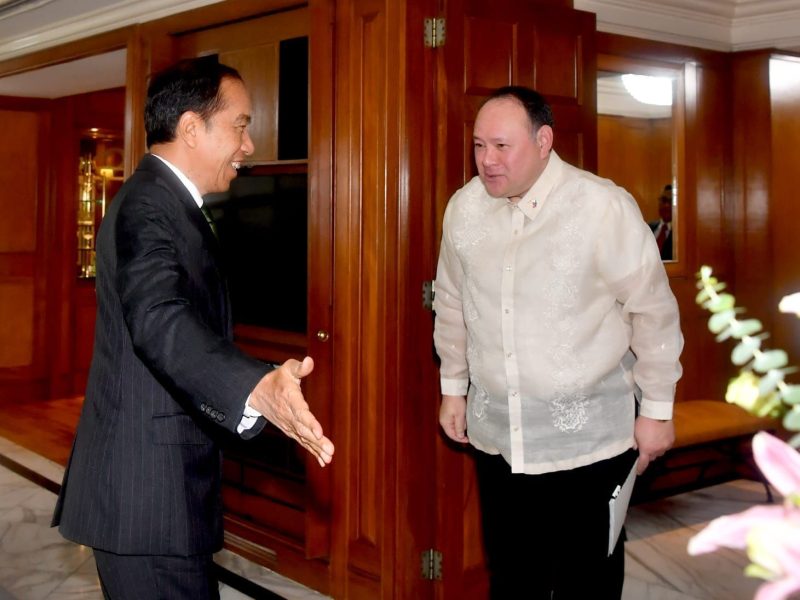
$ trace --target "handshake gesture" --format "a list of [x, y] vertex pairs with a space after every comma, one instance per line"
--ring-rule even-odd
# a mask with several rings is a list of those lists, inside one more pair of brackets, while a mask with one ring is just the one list
[[288, 360], [278, 368], [265, 375], [256, 386], [250, 397], [250, 405], [286, 435], [296, 441], [315, 456], [322, 467], [331, 462], [334, 451], [334, 445], [323, 433], [322, 426], [310, 410], [300, 387], [301, 380], [314, 370], [313, 358], [306, 356], [302, 362], [292, 359]]

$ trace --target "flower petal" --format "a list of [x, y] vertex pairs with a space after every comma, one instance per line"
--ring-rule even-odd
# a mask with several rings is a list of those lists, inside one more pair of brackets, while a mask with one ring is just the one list
[[754, 600], [784, 600], [788, 598], [795, 592], [800, 590], [800, 579], [793, 577], [778, 580], [761, 585], [754, 596]]
[[737, 514], [720, 517], [711, 521], [704, 529], [690, 539], [688, 546], [689, 555], [695, 555], [711, 552], [722, 547], [738, 549], [745, 549], [748, 532], [753, 526], [764, 523], [783, 520], [785, 514], [782, 506], [756, 506]]
[[779, 304], [779, 311], [786, 313], [794, 313], [800, 316], [800, 293], [793, 293], [793, 294], [785, 296], [782, 298]]
[[753, 527], [747, 535], [747, 553], [751, 561], [773, 574], [769, 579], [774, 579], [786, 576], [800, 576], [800, 510], [794, 508], [784, 509], [783, 519], [779, 521], [763, 522]]
[[754, 458], [760, 470], [781, 495], [785, 497], [793, 493], [800, 492], [800, 453], [787, 444], [771, 434], [764, 432], [759, 432], [753, 437], [752, 446]]

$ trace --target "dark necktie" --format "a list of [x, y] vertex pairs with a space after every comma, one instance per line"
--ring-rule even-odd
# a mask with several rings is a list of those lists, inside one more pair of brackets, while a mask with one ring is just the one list
[[662, 251], [668, 232], [668, 227], [666, 223], [662, 223], [656, 238], [657, 244], [660, 252]]
[[211, 213], [205, 205], [202, 205], [200, 208], [211, 230], [215, 237], [218, 237], [217, 227], [215, 222]]

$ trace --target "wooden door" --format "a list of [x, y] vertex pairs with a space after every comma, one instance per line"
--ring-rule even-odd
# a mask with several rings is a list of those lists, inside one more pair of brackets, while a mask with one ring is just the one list
[[[221, 62], [239, 70], [253, 102], [251, 134], [256, 149], [226, 196], [206, 198], [218, 224], [222, 245], [229, 258], [229, 270], [237, 344], [250, 354], [265, 361], [278, 363], [309, 354], [316, 360], [314, 373], [304, 383], [304, 391], [311, 408], [331, 436], [330, 397], [332, 386], [331, 317], [332, 253], [330, 173], [331, 66], [313, 61], [314, 77], [309, 78], [309, 43], [314, 57], [330, 56], [329, 51], [317, 49], [328, 40], [324, 31], [310, 39], [310, 8], [300, 7], [174, 35], [174, 46], [178, 57], [215, 54]], [[330, 469], [321, 470], [301, 447], [271, 427], [247, 444], [233, 439], [225, 448], [223, 491], [227, 545], [236, 551], [326, 593], [329, 589], [328, 560], [330, 552]], [[237, 281], [248, 287], [261, 280], [262, 293], [237, 293]], [[255, 230], [253, 223], [274, 223], [281, 225]], [[263, 264], [263, 277], [255, 272]]]
[[[436, 221], [439, 225], [449, 196], [477, 173], [472, 156], [472, 128], [475, 115], [482, 101], [492, 90], [505, 85], [522, 85], [534, 88], [545, 96], [553, 107], [555, 122], [555, 149], [563, 159], [585, 169], [594, 170], [596, 165], [596, 67], [594, 45], [595, 18], [593, 14], [541, 2], [520, 2], [512, 0], [447, 0], [446, 5], [446, 42], [439, 59], [439, 97], [446, 97], [446, 105], [442, 106], [436, 191]], [[486, 598], [487, 582], [482, 545], [477, 488], [471, 451], [448, 442], [441, 434], [437, 451], [438, 517], [437, 547], [442, 551], [442, 579], [437, 598]]]

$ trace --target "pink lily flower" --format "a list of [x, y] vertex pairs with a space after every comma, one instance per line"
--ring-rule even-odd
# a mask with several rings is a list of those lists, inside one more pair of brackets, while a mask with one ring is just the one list
[[760, 432], [754, 437], [752, 447], [757, 465], [767, 479], [785, 499], [783, 505], [757, 506], [735, 515], [724, 516], [711, 521], [708, 526], [691, 539], [688, 546], [689, 555], [695, 555], [714, 551], [719, 548], [746, 549], [752, 564], [744, 571], [748, 575], [768, 580], [759, 588], [754, 600], [783, 600], [800, 590], [800, 454], [788, 444], [765, 432]]

